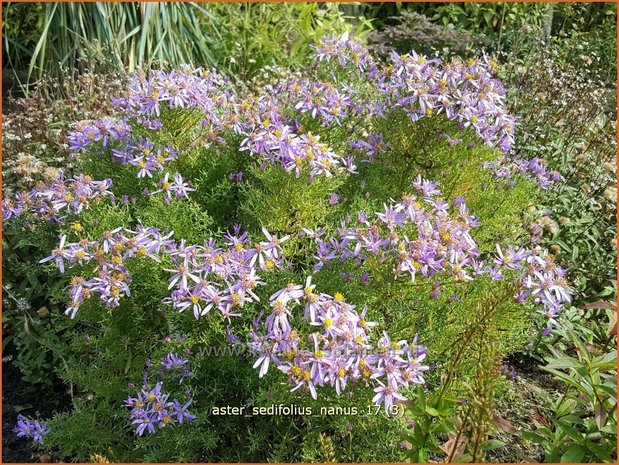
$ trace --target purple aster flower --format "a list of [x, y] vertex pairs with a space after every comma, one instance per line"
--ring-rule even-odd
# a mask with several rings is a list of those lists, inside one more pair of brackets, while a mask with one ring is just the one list
[[20, 414], [18, 417], [18, 421], [14, 429], [18, 437], [22, 437], [31, 438], [35, 442], [43, 445], [45, 436], [51, 432], [46, 421], [42, 425], [36, 420], [29, 419]]
[[333, 206], [339, 203], [339, 196], [335, 193], [334, 192], [330, 194], [329, 203], [329, 205]]
[[169, 353], [162, 359], [161, 363], [162, 367], [166, 370], [171, 370], [184, 367], [188, 363], [188, 359], [182, 358], [173, 353]]

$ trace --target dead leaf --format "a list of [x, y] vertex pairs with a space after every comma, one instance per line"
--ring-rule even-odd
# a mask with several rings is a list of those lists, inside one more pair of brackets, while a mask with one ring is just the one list
[[[439, 448], [446, 453], [448, 457], [451, 456], [452, 460], [456, 460], [460, 456], [462, 455], [465, 449], [469, 439], [465, 436], [460, 436], [456, 443], [456, 438], [450, 435], [450, 439]], [[455, 450], [452, 454], [452, 452], [455, 448]]]
[[599, 309], [615, 309], [616, 305], [610, 302], [606, 301], [596, 301], [598, 302], [593, 302], [585, 305], [581, 307], [580, 308], [584, 310]]
[[541, 427], [548, 427], [549, 425], [548, 419], [546, 417], [537, 406], [533, 406], [533, 410], [535, 415], [531, 417], [532, 421], [536, 427], [540, 428]]
[[502, 430], [515, 436], [520, 436], [522, 433], [507, 420], [495, 414], [493, 416], [493, 420], [496, 426]]

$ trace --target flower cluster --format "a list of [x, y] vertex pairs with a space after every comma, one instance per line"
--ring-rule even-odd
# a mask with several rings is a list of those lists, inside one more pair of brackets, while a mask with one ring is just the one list
[[176, 268], [166, 270], [173, 274], [170, 280], [171, 297], [167, 302], [180, 312], [191, 309], [196, 319], [207, 315], [214, 309], [218, 309], [225, 318], [241, 315], [240, 310], [248, 303], [260, 300], [254, 291], [257, 286], [263, 283], [258, 273], [259, 270], [267, 272], [283, 267], [283, 259], [280, 246], [288, 237], [279, 238], [262, 229], [267, 240], [253, 245], [249, 243], [247, 233], [241, 233], [240, 228], [235, 226], [235, 230], [226, 234], [226, 249], [218, 247], [213, 239], [209, 239], [204, 246], [183, 244], [169, 253]]
[[384, 212], [376, 212], [374, 221], [370, 221], [367, 213], [359, 212], [357, 219], [357, 226], [353, 227], [348, 223], [344, 223], [338, 231], [338, 235], [325, 240], [320, 238], [321, 234], [305, 229], [306, 234], [316, 236], [317, 248], [315, 272], [319, 270], [327, 263], [336, 260], [342, 262], [353, 258], [361, 266], [369, 257], [374, 256], [382, 263], [388, 260], [393, 263], [395, 276], [408, 272], [414, 282], [417, 275], [428, 277], [440, 272], [450, 273], [457, 280], [465, 281], [473, 279], [466, 270], [471, 265], [476, 266], [479, 254], [477, 247], [470, 234], [472, 228], [478, 225], [477, 221], [469, 212], [463, 198], [458, 198], [450, 205], [441, 198], [441, 193], [436, 184], [419, 176], [413, 184], [416, 194], [404, 196], [402, 201], [386, 206]]
[[401, 56], [394, 52], [391, 56], [391, 71], [381, 83], [381, 90], [388, 98], [389, 105], [403, 109], [414, 122], [423, 117], [443, 113], [449, 120], [456, 121], [463, 127], [472, 128], [478, 137], [490, 146], [497, 146], [505, 152], [511, 151], [514, 141], [515, 118], [509, 114], [505, 100], [506, 90], [498, 80], [493, 77], [488, 66], [482, 61], [473, 59], [463, 63], [455, 61], [445, 64], [439, 58], [431, 59], [415, 53]]
[[401, 109], [407, 113], [413, 121], [436, 114], [443, 114], [450, 120], [458, 122], [461, 127], [471, 127], [478, 137], [490, 146], [497, 146], [505, 152], [511, 151], [514, 141], [515, 118], [509, 114], [505, 100], [506, 91], [501, 82], [493, 77], [490, 65], [483, 60], [472, 59], [464, 63], [457, 60], [447, 63], [438, 58], [430, 59], [414, 52], [405, 55], [391, 54], [387, 66], [379, 68], [360, 44], [351, 40], [341, 40], [325, 37], [320, 44], [316, 46], [316, 60], [321, 61], [336, 60], [343, 69], [353, 64], [360, 70], [368, 70], [364, 77], [370, 82], [374, 82], [381, 97], [377, 100], [362, 102], [371, 115], [387, 118], [385, 112], [389, 109]]
[[100, 300], [109, 308], [118, 306], [121, 298], [130, 295], [129, 284], [132, 278], [125, 264], [126, 260], [133, 257], [144, 258], [148, 257], [156, 261], [160, 261], [157, 255], [167, 251], [175, 246], [174, 241], [170, 239], [173, 233], [164, 235], [157, 229], [144, 227], [140, 225], [136, 231], [120, 228], [104, 232], [100, 240], [90, 241], [84, 239], [74, 243], [66, 243], [66, 234], [60, 237], [59, 246], [53, 250], [51, 255], [41, 260], [40, 264], [53, 260], [61, 272], [65, 273], [65, 263], [70, 267], [81, 266], [94, 261], [97, 265], [95, 269], [96, 276], [88, 279], [83, 276], [74, 276], [70, 282], [69, 292], [71, 300], [65, 313], [74, 318], [82, 304], [94, 295], [99, 295]]
[[318, 62], [327, 61], [336, 61], [341, 68], [346, 69], [351, 66], [362, 72], [377, 70], [374, 58], [370, 55], [369, 51], [358, 42], [354, 40], [325, 36], [319, 43], [311, 46], [315, 49], [314, 57]]
[[157, 147], [144, 137], [133, 138], [131, 129], [126, 118], [118, 120], [110, 118], [99, 120], [76, 122], [67, 137], [70, 156], [75, 157], [84, 152], [92, 145], [100, 142], [102, 147], [110, 150], [111, 155], [123, 165], [132, 165], [138, 169], [137, 178], [152, 178], [155, 171], [163, 170], [166, 164], [178, 158], [180, 150], [172, 146]]
[[[294, 390], [309, 391], [313, 398], [317, 398], [316, 388], [327, 385], [335, 388], [338, 395], [357, 383], [374, 384], [376, 394], [373, 400], [377, 405], [383, 404], [387, 410], [396, 401], [405, 399], [400, 390], [411, 385], [424, 383], [423, 372], [429, 368], [422, 364], [426, 351], [424, 347], [416, 345], [416, 337], [412, 344], [405, 341], [392, 342], [386, 333], [379, 339], [375, 352], [369, 340], [370, 329], [378, 324], [366, 320], [367, 307], [359, 314], [354, 305], [347, 303], [342, 295], [337, 293], [333, 296], [317, 292], [309, 277], [304, 286], [291, 284], [272, 295], [269, 302], [273, 310], [263, 323], [267, 334], [260, 334], [260, 319], [255, 321], [250, 346], [259, 356], [253, 367], [259, 369], [260, 378], [266, 374], [271, 362], [286, 375]], [[298, 330], [292, 327], [290, 321], [293, 317], [292, 308], [303, 303], [305, 307], [303, 319], [315, 330], [307, 339], [301, 337]]]
[[[132, 279], [125, 262], [131, 258], [149, 258], [161, 263], [163, 256], [167, 256], [176, 268], [164, 270], [174, 273], [170, 280], [171, 297], [167, 301], [180, 311], [191, 308], [196, 318], [207, 315], [212, 308], [218, 308], [226, 318], [241, 315], [237, 312], [245, 303], [260, 300], [253, 290], [261, 282], [256, 270], [269, 271], [282, 267], [283, 260], [280, 245], [287, 237], [279, 239], [263, 229], [267, 240], [254, 245], [250, 245], [246, 233], [240, 233], [240, 228], [226, 235], [228, 250], [218, 248], [214, 239], [208, 239], [204, 246], [178, 243], [172, 239], [173, 231], [163, 235], [160, 230], [139, 225], [136, 231], [120, 228], [105, 232], [99, 240], [93, 241], [83, 240], [73, 243], [66, 243], [66, 234], [60, 237], [59, 246], [39, 263], [53, 261], [63, 274], [67, 263], [69, 267], [82, 266], [90, 262], [96, 262], [95, 276], [89, 279], [83, 276], [75, 276], [71, 279], [69, 291], [71, 301], [65, 313], [74, 318], [83, 303], [95, 294], [110, 308], [118, 306], [121, 298], [131, 295], [129, 285]], [[219, 278], [221, 283], [214, 282], [212, 278]]]
[[535, 180], [540, 189], [547, 189], [553, 182], [560, 181], [563, 177], [556, 171], [549, 171], [544, 160], [536, 157], [530, 160], [515, 159], [505, 156], [498, 160], [484, 162], [483, 166], [489, 169], [492, 175], [498, 179], [507, 181], [507, 186], [512, 187], [516, 184], [513, 178], [518, 176]]
[[[335, 171], [343, 169], [354, 172], [354, 164], [336, 153], [325, 144], [319, 142], [319, 137], [308, 134], [299, 135], [295, 130], [294, 123], [284, 116], [284, 110], [276, 98], [268, 94], [252, 99], [240, 101], [223, 87], [225, 81], [216, 74], [200, 70], [189, 71], [153, 72], [149, 79], [139, 72], [131, 78], [129, 95], [114, 100], [117, 107], [125, 113], [121, 120], [108, 119], [77, 123], [68, 136], [69, 150], [76, 155], [94, 143], [101, 141], [104, 148], [111, 148], [111, 154], [123, 164], [129, 164], [138, 167], [138, 177], [152, 177], [154, 171], [163, 169], [165, 163], [175, 160], [185, 150], [195, 146], [203, 146], [214, 142], [225, 143], [221, 136], [227, 130], [243, 136], [240, 151], [247, 151], [265, 167], [272, 164], [280, 164], [285, 171], [295, 171], [297, 177], [304, 166], [310, 166], [312, 178], [320, 174], [332, 175]], [[163, 107], [193, 109], [198, 111], [196, 127], [190, 128], [198, 131], [189, 147], [156, 147], [142, 136], [134, 140], [129, 122], [134, 119], [148, 129], [155, 130], [161, 129], [163, 123], [158, 119]], [[325, 97], [333, 104], [334, 91], [331, 87], [331, 94]], [[338, 112], [329, 111], [324, 114], [335, 118]], [[342, 107], [346, 102], [346, 97], [336, 97], [342, 101]]]
[[[404, 273], [409, 273], [414, 283], [417, 275], [428, 278], [440, 272], [458, 281], [473, 281], [475, 277], [488, 274], [495, 281], [504, 279], [504, 270], [522, 270], [523, 274], [516, 279], [520, 291], [516, 298], [520, 302], [529, 302], [542, 306], [544, 315], [553, 325], [559, 311], [570, 298], [570, 291], [565, 278], [566, 271], [556, 265], [549, 254], [538, 247], [530, 251], [509, 247], [504, 253], [497, 244], [497, 256], [488, 260], [483, 259], [471, 235], [472, 228], [478, 226], [478, 222], [470, 213], [463, 198], [456, 198], [450, 206], [442, 199], [437, 184], [419, 177], [412, 185], [420, 195], [405, 196], [401, 202], [386, 206], [384, 212], [376, 212], [374, 221], [370, 221], [366, 212], [359, 212], [356, 227], [351, 226], [349, 221], [344, 222], [334, 238], [322, 239], [322, 232], [305, 229], [303, 234], [315, 238], [317, 245], [315, 271], [320, 271], [328, 262], [354, 260], [360, 268], [370, 257], [375, 257], [379, 264], [392, 264], [395, 278]], [[439, 296], [440, 281], [435, 281], [432, 296]]]
[[189, 67], [168, 72], [157, 70], [153, 70], [148, 77], [142, 72], [137, 72], [130, 78], [129, 91], [125, 96], [113, 99], [113, 104], [128, 116], [151, 120], [160, 116], [163, 104], [172, 109], [178, 108], [199, 109], [208, 114], [214, 113], [219, 104], [219, 100], [227, 80], [214, 71], [205, 70], [201, 68], [193, 69]]
[[60, 222], [64, 219], [63, 214], [71, 215], [78, 214], [89, 207], [90, 202], [98, 202], [105, 197], [114, 197], [111, 191], [112, 181], [108, 179], [96, 181], [87, 175], [80, 175], [66, 180], [62, 175], [49, 186], [41, 185], [29, 191], [17, 195], [12, 199], [3, 199], [2, 214], [4, 220], [21, 216], [27, 213], [32, 214], [36, 219]]
[[163, 382], [158, 382], [153, 388], [146, 386], [138, 392], [137, 397], [130, 397], [125, 400], [125, 406], [131, 408], [131, 420], [132, 424], [136, 425], [136, 434], [141, 436], [146, 432], [151, 434], [155, 432], [157, 428], [162, 428], [169, 425], [180, 424], [194, 420], [196, 417], [187, 410], [192, 402], [192, 398], [183, 403], [176, 399], [170, 400], [170, 393], [162, 391], [163, 386]]
[[[393, 54], [388, 65], [379, 65], [359, 43], [352, 40], [326, 38], [315, 46], [317, 63], [336, 60], [340, 67], [353, 70], [351, 81], [339, 80], [330, 74], [332, 81], [293, 78], [277, 86], [268, 86], [256, 96], [241, 99], [228, 88], [226, 79], [213, 72], [187, 69], [167, 72], [155, 71], [148, 77], [139, 71], [131, 78], [128, 95], [113, 100], [123, 118], [77, 123], [68, 138], [69, 150], [77, 154], [96, 142], [101, 142], [122, 163], [138, 167], [138, 177], [150, 177], [166, 163], [174, 160], [189, 148], [209, 145], [214, 142], [224, 145], [228, 143], [223, 133], [230, 132], [242, 137], [239, 150], [248, 152], [262, 168], [276, 164], [298, 176], [306, 168], [310, 173], [310, 178], [321, 175], [330, 176], [341, 170], [355, 173], [354, 157], [339, 154], [313, 134], [307, 133], [293, 116], [308, 114], [325, 127], [358, 119], [363, 121], [373, 117], [387, 119], [395, 112], [403, 110], [414, 121], [435, 114], [443, 114], [462, 128], [472, 128], [478, 137], [491, 146], [498, 146], [507, 153], [512, 146], [515, 120], [507, 111], [504, 99], [505, 91], [500, 82], [493, 78], [488, 64], [479, 60], [446, 63], [415, 54], [401, 56]], [[138, 125], [150, 131], [159, 131], [167, 119], [163, 116], [164, 109], [186, 109], [186, 117], [170, 119], [176, 130], [193, 131], [188, 147], [155, 147], [148, 138], [133, 135], [132, 127]], [[352, 148], [366, 150], [369, 160], [390, 146], [382, 134], [372, 134], [368, 142], [360, 141], [353, 133], [349, 142]]]
[[133, 127], [140, 125], [144, 128], [154, 132], [162, 129], [164, 122], [160, 119], [162, 108], [198, 110], [195, 127], [185, 128], [190, 130], [199, 129], [206, 139], [213, 130], [219, 131], [228, 126], [226, 115], [230, 112], [226, 104], [227, 94], [223, 89], [226, 80], [215, 73], [203, 70], [187, 68], [168, 72], [154, 71], [147, 78], [143, 72], [136, 72], [130, 79], [127, 95], [119, 98], [112, 98], [115, 107], [122, 112], [122, 117], [77, 122], [67, 136], [68, 149], [74, 157], [89, 148], [93, 144], [100, 142], [102, 147], [111, 150], [111, 154], [123, 165], [129, 164], [138, 168], [138, 177], [152, 177], [155, 171], [163, 170], [165, 164], [174, 160], [185, 150], [205, 142], [202, 138], [197, 138], [187, 147], [165, 146], [156, 146], [147, 137], [134, 135]]
[[310, 167], [310, 179], [314, 179], [318, 175], [332, 176], [336, 170], [345, 170], [354, 174], [355, 170], [354, 160], [350, 158], [345, 159], [330, 149], [328, 145], [320, 142], [320, 137], [310, 133], [299, 135], [293, 132], [290, 126], [280, 123], [264, 120], [260, 129], [252, 133], [242, 141], [239, 151], [247, 151], [263, 160], [263, 166], [270, 164], [279, 164], [285, 172], [294, 172], [296, 176], [300, 176], [302, 170], [306, 167]]
[[101, 142], [104, 148], [110, 147], [110, 140], [122, 140], [128, 138], [132, 129], [125, 119], [118, 119], [106, 117], [99, 120], [89, 120], [79, 121], [73, 124], [72, 128], [67, 135], [67, 148], [73, 157], [84, 151], [94, 143]]
[[571, 300], [571, 291], [566, 280], [567, 271], [556, 264], [550, 254], [545, 250], [538, 246], [529, 251], [523, 248], [515, 249], [511, 247], [504, 251], [497, 245], [497, 256], [494, 261], [495, 270], [502, 267], [512, 270], [521, 270], [524, 272], [516, 279], [520, 291], [515, 298], [520, 302], [531, 302], [542, 307], [544, 317], [549, 321], [549, 328], [558, 325], [556, 318], [561, 308]]
[[364, 161], [372, 163], [376, 156], [386, 152], [391, 146], [390, 142], [385, 141], [383, 136], [379, 134], [370, 134], [367, 141], [365, 140], [360, 140], [350, 141], [349, 145], [355, 150], [358, 150], [366, 154], [366, 158]]
[[18, 422], [14, 429], [18, 437], [23, 437], [30, 438], [34, 441], [42, 445], [44, 442], [44, 438], [50, 431], [47, 421], [41, 424], [36, 420], [31, 420], [20, 414], [18, 417]]
[[295, 103], [294, 108], [299, 114], [309, 113], [314, 118], [318, 118], [324, 126], [329, 126], [332, 124], [340, 124], [342, 120], [352, 114], [357, 110], [360, 110], [357, 103], [353, 101], [351, 93], [352, 89], [348, 91], [338, 89], [334, 84], [315, 81], [305, 80], [290, 81], [286, 84], [283, 95], [290, 96], [294, 96]]

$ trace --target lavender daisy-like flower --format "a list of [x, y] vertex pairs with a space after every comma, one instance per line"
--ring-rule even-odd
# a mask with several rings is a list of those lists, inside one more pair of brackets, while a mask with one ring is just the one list
[[178, 368], [182, 368], [188, 363], [188, 359], [180, 357], [173, 353], [169, 353], [162, 359], [161, 363], [162, 367], [166, 370], [173, 370]]
[[386, 412], [389, 413], [390, 409], [394, 402], [398, 400], [403, 401], [407, 399], [402, 395], [390, 385], [385, 386], [379, 381], [378, 381], [380, 385], [373, 390], [377, 393], [372, 400], [376, 405], [384, 405]]
[[65, 235], [61, 235], [59, 244], [57, 248], [53, 250], [51, 255], [39, 261], [39, 263], [45, 263], [49, 261], [53, 260], [58, 268], [63, 274], [65, 271], [65, 262], [69, 256], [67, 251], [64, 247], [66, 242], [67, 236]]
[[45, 436], [51, 432], [47, 422], [39, 423], [39, 421], [30, 419], [20, 414], [18, 415], [17, 424], [14, 429], [18, 437], [30, 438], [35, 442], [43, 445]]

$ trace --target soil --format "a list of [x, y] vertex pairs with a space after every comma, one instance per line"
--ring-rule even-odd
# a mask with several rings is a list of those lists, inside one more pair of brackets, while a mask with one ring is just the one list
[[[544, 425], [551, 413], [549, 403], [549, 398], [554, 398], [561, 395], [561, 385], [551, 375], [540, 368], [538, 361], [522, 354], [516, 354], [506, 361], [517, 370], [517, 375], [510, 384], [506, 392], [498, 398], [495, 405], [497, 415], [506, 420], [519, 432], [535, 430], [539, 426]], [[538, 445], [524, 439], [518, 434], [511, 434], [507, 432], [502, 432], [492, 437], [504, 442], [505, 446], [488, 452], [485, 461], [490, 462], [508, 463], [513, 462], [543, 462], [544, 456], [543, 449]]]
[[25, 388], [29, 386], [22, 379], [20, 371], [13, 363], [16, 354], [14, 346], [10, 342], [3, 351], [2, 364], [2, 463], [49, 462], [53, 459], [47, 454], [39, 451], [30, 439], [24, 438], [18, 438], [13, 429], [16, 424], [18, 414], [34, 418], [39, 417], [43, 419], [52, 417], [54, 413], [69, 410], [72, 400], [66, 391], [66, 387], [59, 381], [54, 383], [54, 389], [48, 393], [44, 393], [46, 401], [42, 402], [34, 396], [26, 394]]

